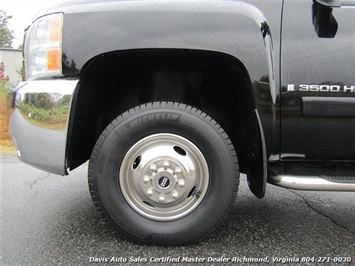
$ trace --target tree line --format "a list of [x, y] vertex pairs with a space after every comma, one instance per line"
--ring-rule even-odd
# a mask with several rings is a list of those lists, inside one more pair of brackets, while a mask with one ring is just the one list
[[5, 48], [13, 48], [12, 45], [13, 40], [14, 38], [14, 34], [13, 30], [11, 30], [9, 26], [9, 22], [12, 17], [13, 16], [7, 15], [6, 11], [0, 9], [0, 47]]

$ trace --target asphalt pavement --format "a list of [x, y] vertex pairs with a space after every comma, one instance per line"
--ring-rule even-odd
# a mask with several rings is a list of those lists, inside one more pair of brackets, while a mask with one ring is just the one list
[[25, 265], [145, 265], [268, 265], [355, 265], [355, 192], [309, 192], [290, 190], [268, 185], [265, 199], [259, 200], [252, 195], [247, 186], [245, 176], [242, 176], [239, 194], [228, 220], [211, 236], [197, 243], [181, 246], [162, 247], [134, 244], [118, 233], [106, 227], [104, 223], [92, 204], [87, 184], [87, 164], [80, 167], [67, 176], [56, 176], [33, 168], [21, 162], [14, 156], [2, 155], [0, 167], [1, 179], [1, 252], [0, 265]]

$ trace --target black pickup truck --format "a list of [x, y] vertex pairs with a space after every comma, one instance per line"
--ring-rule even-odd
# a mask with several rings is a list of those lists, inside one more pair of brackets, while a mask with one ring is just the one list
[[25, 32], [24, 51], [24, 65], [26, 81], [16, 85], [9, 94], [10, 129], [20, 160], [51, 173], [64, 175], [89, 160], [88, 180], [91, 196], [97, 209], [111, 225], [133, 240], [143, 243], [166, 245], [186, 243], [200, 239], [216, 229], [235, 202], [240, 173], [245, 173], [251, 191], [259, 198], [264, 198], [266, 183], [292, 189], [336, 191], [355, 191], [355, 1], [346, 0], [200, 1], [106, 1], [92, 0], [63, 3], [41, 12]]

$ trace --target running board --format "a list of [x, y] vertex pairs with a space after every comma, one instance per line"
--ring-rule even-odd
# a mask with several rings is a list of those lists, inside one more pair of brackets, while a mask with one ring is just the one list
[[355, 176], [308, 176], [286, 175], [274, 175], [268, 177], [268, 182], [274, 185], [286, 188], [300, 190], [328, 191], [355, 191]]

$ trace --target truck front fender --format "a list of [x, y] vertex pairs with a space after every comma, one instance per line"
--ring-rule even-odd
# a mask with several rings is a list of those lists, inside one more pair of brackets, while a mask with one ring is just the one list
[[[183, 2], [176, 1], [172, 2], [148, 1], [116, 1], [103, 4], [96, 3], [77, 6], [71, 6], [64, 8], [65, 17], [64, 22], [63, 53], [64, 75], [77, 75], [94, 57], [111, 52], [139, 49], [189, 49], [215, 51], [228, 54], [238, 59], [243, 63], [249, 74], [252, 82], [259, 81], [273, 73], [272, 53], [271, 43], [268, 39], [270, 35], [267, 21], [262, 12], [253, 5], [237, 1]], [[274, 80], [269, 78], [270, 83]]]
[[[118, 53], [133, 50], [166, 49], [201, 50], [222, 53], [232, 56], [242, 64], [248, 74], [253, 97], [254, 109], [260, 115], [258, 128], [261, 132], [264, 127], [264, 134], [259, 134], [259, 144], [264, 143], [262, 154], [261, 163], [251, 162], [249, 167], [255, 170], [248, 171], [251, 190], [259, 197], [263, 197], [266, 183], [266, 157], [273, 153], [271, 149], [267, 151], [267, 144], [273, 141], [275, 133], [277, 92], [275, 82], [275, 69], [271, 31], [267, 20], [261, 11], [254, 5], [239, 1], [182, 2], [142, 1], [115, 1], [111, 2], [68, 6], [56, 11], [64, 11], [63, 46], [63, 75], [68, 76], [80, 76], [95, 58], [111, 53]], [[279, 151], [275, 141], [270, 147], [274, 150]]]

